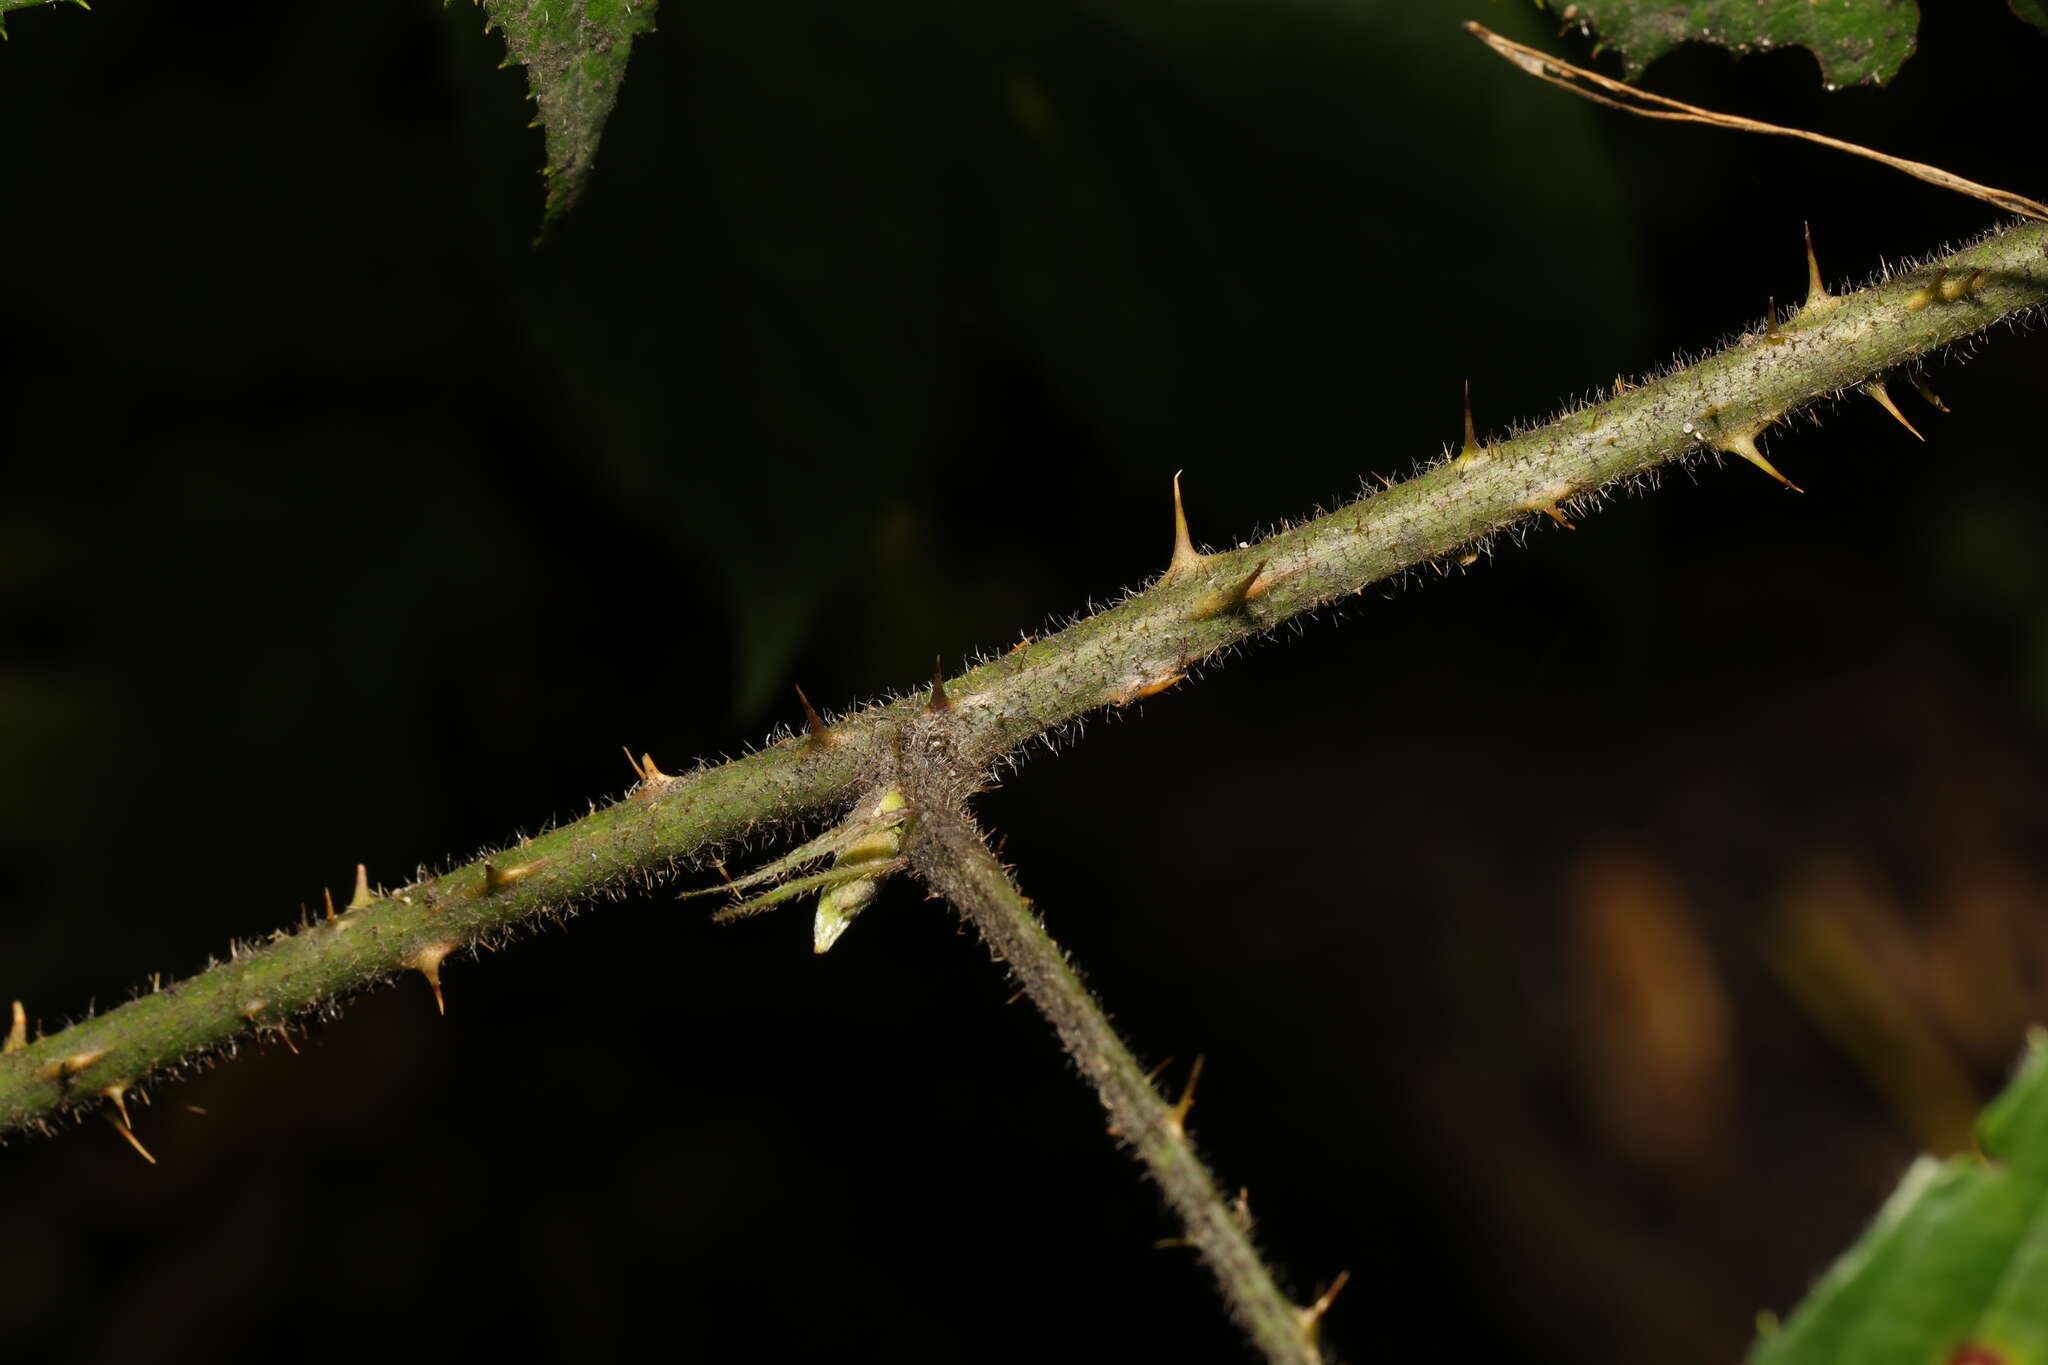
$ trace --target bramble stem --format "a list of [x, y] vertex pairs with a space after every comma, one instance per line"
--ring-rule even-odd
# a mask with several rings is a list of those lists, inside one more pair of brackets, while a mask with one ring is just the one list
[[1159, 1094], [1005, 868], [995, 858], [966, 807], [964, 793], [952, 782], [906, 776], [901, 785], [915, 812], [903, 842], [913, 872], [969, 919], [1058, 1033], [1065, 1048], [1094, 1087], [1111, 1121], [1111, 1132], [1130, 1145], [1183, 1224], [1186, 1239], [1211, 1267], [1233, 1315], [1272, 1365], [1320, 1365], [1316, 1325], [1328, 1296], [1314, 1310], [1297, 1307], [1282, 1291], [1250, 1240], [1247, 1217], [1232, 1209], [1188, 1139], [1185, 1126], [1187, 1098], [1172, 1106]]
[[[1496, 532], [1687, 455], [1717, 448], [1755, 458], [1754, 436], [1772, 421], [2048, 302], [2048, 225], [2013, 226], [1948, 257], [1808, 310], [1705, 359], [1244, 547], [1215, 555], [1177, 556], [1169, 573], [1120, 604], [948, 681], [954, 741], [972, 767], [987, 765], [1089, 712], [1150, 696], [1230, 647], [1410, 567], [1473, 548]], [[500, 855], [394, 891], [246, 950], [194, 977], [0, 1055], [0, 1133], [36, 1127], [261, 1031], [277, 1031], [405, 968], [438, 972], [448, 954], [501, 937], [514, 924], [652, 882], [760, 827], [833, 814], [888, 770], [913, 700], [866, 707], [832, 725], [829, 740], [793, 736], [745, 758], [672, 779], [654, 770], [621, 801]], [[1148, 549], [1165, 538], [1165, 517], [1135, 536]]]

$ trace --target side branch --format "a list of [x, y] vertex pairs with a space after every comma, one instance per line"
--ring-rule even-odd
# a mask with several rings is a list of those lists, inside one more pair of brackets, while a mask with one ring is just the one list
[[1190, 1097], [1170, 1106], [1154, 1087], [1007, 872], [990, 851], [959, 794], [943, 782], [904, 781], [916, 817], [904, 837], [912, 871], [968, 918], [1017, 978], [1097, 1092], [1115, 1133], [1129, 1143], [1184, 1225], [1186, 1238], [1212, 1269], [1232, 1313], [1272, 1365], [1320, 1365], [1316, 1326], [1331, 1296], [1304, 1310], [1288, 1299], [1251, 1243], [1245, 1219], [1231, 1208], [1187, 1138], [1185, 1120]]
[[[1464, 453], [1409, 480], [1237, 550], [1203, 555], [1178, 534], [1170, 568], [1147, 588], [1109, 609], [943, 683], [958, 752], [977, 770], [1093, 710], [1127, 704], [1171, 686], [1199, 663], [1392, 574], [1472, 547], [1499, 531], [1685, 456], [1727, 451], [1769, 468], [1754, 443], [1762, 430], [1812, 402], [1877, 382], [1885, 372], [2048, 303], [2048, 225], [2024, 224], [1854, 294], [1831, 296], [1819, 288], [1796, 317], [1751, 333], [1724, 351], [1495, 445], [1471, 441]], [[332, 1008], [341, 997], [411, 968], [434, 982], [450, 954], [500, 941], [524, 922], [653, 880], [764, 827], [835, 814], [888, 768], [919, 703], [908, 699], [865, 708], [809, 735], [793, 735], [745, 758], [675, 778], [640, 765], [641, 782], [621, 801], [492, 858], [377, 896], [364, 891], [344, 914], [284, 932], [195, 977], [39, 1039], [16, 1033], [0, 1051], [0, 1135], [135, 1093], [146, 1079]]]

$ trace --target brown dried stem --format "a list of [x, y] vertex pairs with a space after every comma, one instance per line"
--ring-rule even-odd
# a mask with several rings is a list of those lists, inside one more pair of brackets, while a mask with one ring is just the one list
[[1979, 184], [1932, 165], [1898, 157], [1820, 134], [1713, 111], [1639, 88], [1571, 64], [1500, 35], [1474, 21], [1466, 21], [1464, 29], [1527, 74], [1596, 103], [1647, 118], [1703, 124], [1738, 131], [1796, 138], [1882, 164], [1925, 181], [1988, 203], [2008, 212], [2037, 221], [2048, 221], [2048, 206], [2019, 194]]

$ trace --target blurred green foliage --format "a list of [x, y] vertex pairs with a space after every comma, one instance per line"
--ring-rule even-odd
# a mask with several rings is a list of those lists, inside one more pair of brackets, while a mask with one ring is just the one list
[[1756, 1365], [1801, 1365], [1853, 1361], [1863, 1365], [1918, 1365], [1930, 1361], [1983, 1365], [2036, 1361], [2048, 1354], [2048, 1034], [2037, 1033], [2014, 1081], [1985, 1111], [1978, 1130], [1983, 1154], [1922, 1159], [1912, 1167], [1864, 1237], [1840, 1259], [1781, 1329], [1766, 1335], [1750, 1358]]

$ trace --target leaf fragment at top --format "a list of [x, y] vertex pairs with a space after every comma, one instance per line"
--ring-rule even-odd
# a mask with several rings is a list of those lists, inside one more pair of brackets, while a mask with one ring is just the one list
[[543, 228], [551, 226], [576, 202], [588, 180], [603, 128], [617, 100], [634, 37], [654, 30], [656, 0], [483, 0], [491, 28], [502, 31], [510, 59], [526, 68], [545, 137], [548, 185]]
[[1819, 61], [1823, 79], [1831, 88], [1861, 83], [1884, 84], [1915, 49], [1919, 16], [1915, 0], [1585, 0], [1571, 5], [1550, 0], [1550, 9], [1568, 23], [1583, 25], [1607, 48], [1621, 53], [1629, 80], [1636, 80], [1650, 62], [1684, 42], [1707, 42], [1747, 54], [1796, 44], [1811, 49]]

